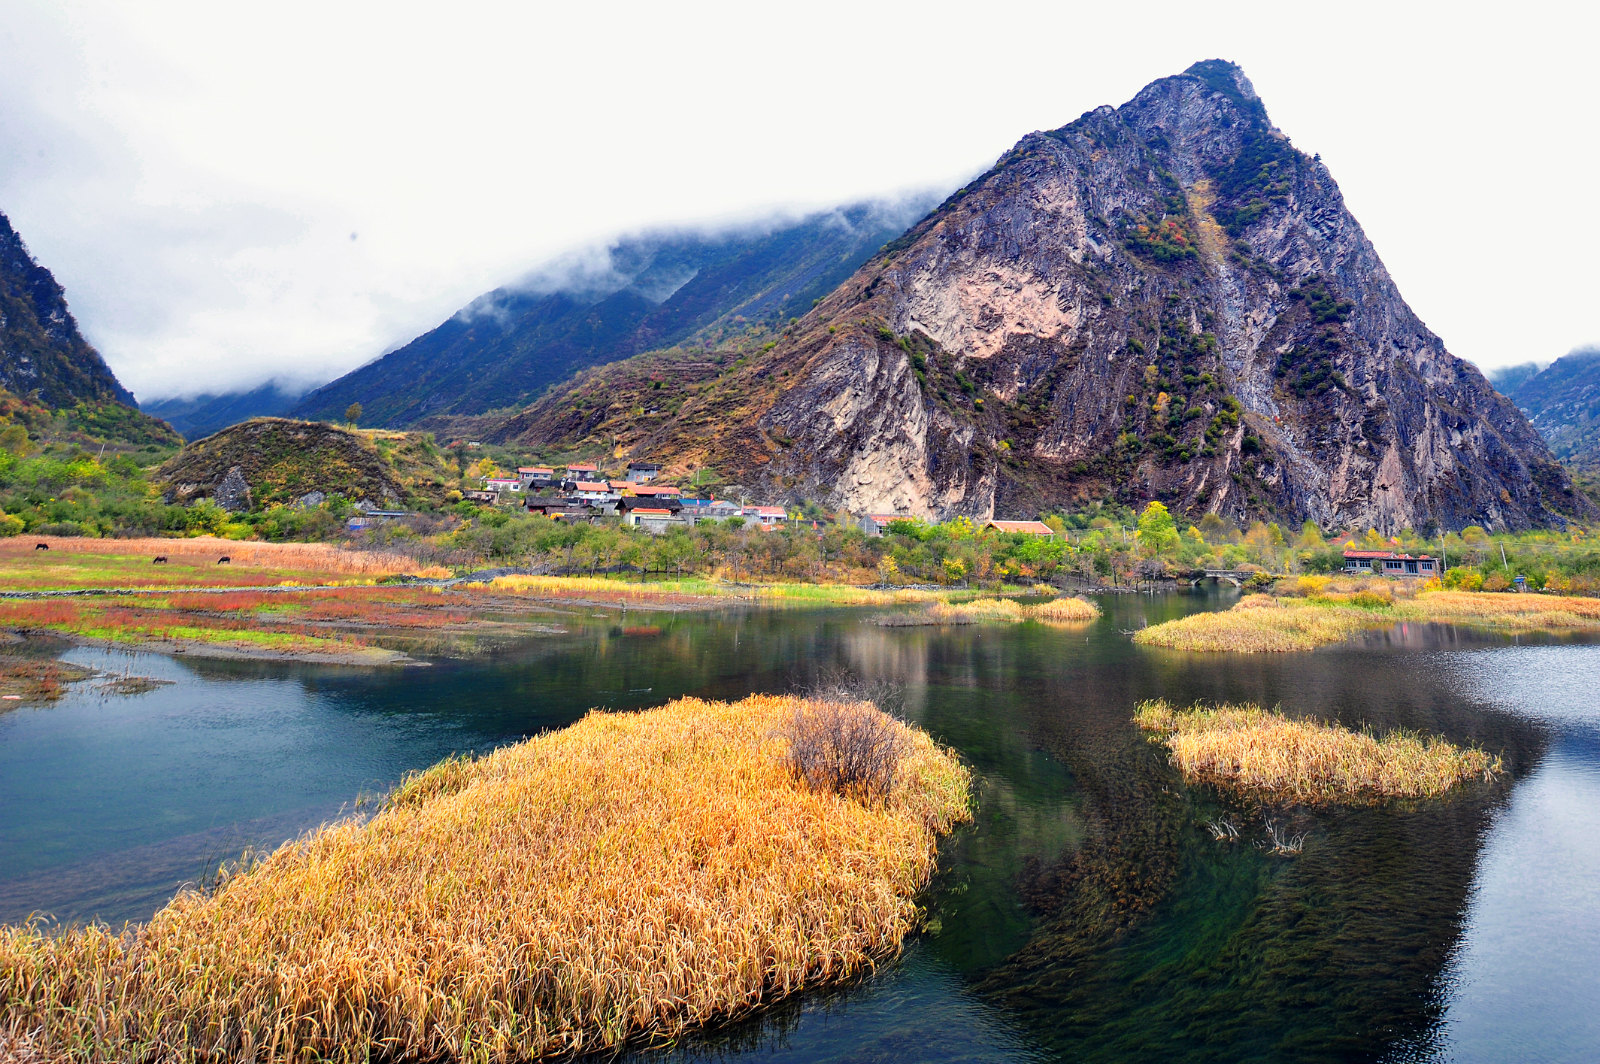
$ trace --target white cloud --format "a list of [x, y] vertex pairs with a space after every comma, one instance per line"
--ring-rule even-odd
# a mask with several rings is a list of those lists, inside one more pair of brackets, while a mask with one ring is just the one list
[[79, 321], [125, 382], [144, 398], [253, 384], [271, 376], [326, 379], [407, 340], [544, 259], [619, 232], [682, 221], [714, 222], [963, 180], [1031, 129], [1056, 127], [1099, 103], [1122, 103], [1148, 81], [1217, 55], [1242, 63], [1281, 129], [1327, 162], [1410, 302], [1457, 353], [1488, 366], [1554, 356], [1600, 336], [1591, 301], [1600, 276], [1584, 230], [1596, 163], [1594, 82], [1583, 51], [1595, 28], [1588, 13], [1550, 14], [1526, 4], [1492, 20], [1392, 4], [1328, 7], [1148, 5], [1132, 20], [1122, 8], [1045, 3], [983, 7], [918, 4], [693, 5], [232, 5], [92, 2], [12, 7], [0, 34], [0, 206], [65, 287]]

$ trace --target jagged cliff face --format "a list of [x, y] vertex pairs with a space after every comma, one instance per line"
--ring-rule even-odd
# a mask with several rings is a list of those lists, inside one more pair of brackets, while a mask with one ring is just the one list
[[[1525, 527], [1588, 511], [1525, 418], [1468, 364], [1452, 356], [1407, 306], [1322, 163], [1297, 152], [1275, 128], [1240, 70], [1210, 61], [1153, 84], [1120, 109], [1102, 108], [1057, 131], [1033, 134], [865, 267], [807, 318], [794, 338], [768, 353], [766, 375], [787, 375], [759, 422], [762, 440], [745, 431], [710, 455], [791, 495], [815, 497], [854, 511], [899, 511], [937, 518], [1031, 513], [1087, 493], [1162, 499], [1189, 512], [1313, 521], [1332, 528]], [[646, 442], [667, 449], [690, 442], [689, 434], [667, 431]]]
[[61, 288], [49, 271], [35, 262], [5, 216], [0, 214], [0, 386], [23, 398], [32, 398], [52, 408], [69, 407], [79, 400], [110, 401], [132, 406], [134, 398], [120, 383], [98, 353], [82, 338], [69, 311]]

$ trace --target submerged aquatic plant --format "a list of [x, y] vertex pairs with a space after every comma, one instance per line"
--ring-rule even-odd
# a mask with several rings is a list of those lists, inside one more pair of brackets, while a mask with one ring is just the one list
[[[509, 1060], [607, 1050], [634, 1040], [669, 1040], [692, 1025], [727, 1019], [805, 986], [850, 977], [896, 949], [920, 916], [914, 897], [934, 870], [936, 838], [969, 815], [969, 773], [925, 734], [884, 716], [899, 756], [890, 784], [869, 803], [797, 775], [783, 724], [811, 708], [793, 696], [754, 696], [733, 704], [683, 699], [641, 714], [591, 714], [573, 726], [471, 760], [456, 758], [409, 780], [371, 821], [331, 824], [222, 879], [213, 892], [183, 892], [146, 924], [119, 932], [98, 926], [53, 933], [37, 926], [0, 928], [0, 1057], [52, 1061], [218, 1061]], [[878, 712], [856, 704], [853, 720]]]
[[1380, 737], [1315, 720], [1298, 720], [1252, 705], [1225, 705], [1177, 710], [1162, 699], [1139, 704], [1134, 721], [1168, 747], [1173, 762], [1190, 782], [1207, 782], [1258, 797], [1314, 803], [1399, 798], [1438, 797], [1469, 779], [1490, 779], [1501, 770], [1501, 760], [1480, 749], [1459, 747], [1442, 738], [1397, 731]]

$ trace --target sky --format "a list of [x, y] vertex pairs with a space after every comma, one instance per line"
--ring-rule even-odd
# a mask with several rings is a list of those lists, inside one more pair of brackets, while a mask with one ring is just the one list
[[1553, 357], [1600, 340], [1600, 263], [1590, 231], [1600, 152], [1600, 93], [1590, 53], [1600, 19], [1580, 4], [1483, 6], [1397, 3], [1281, 4], [870, 3], [488, 4], [203, 3], [0, 0], [0, 208], [61, 284], [84, 333], [141, 400], [249, 387], [271, 378], [320, 384], [424, 333], [486, 290], [514, 281], [548, 258], [644, 227], [720, 225], [914, 190], [953, 189], [1031, 130], [1054, 128], [1206, 57], [1243, 65], [1277, 125], [1305, 152], [1320, 153], [1410, 304], [1455, 353], [1486, 368]]

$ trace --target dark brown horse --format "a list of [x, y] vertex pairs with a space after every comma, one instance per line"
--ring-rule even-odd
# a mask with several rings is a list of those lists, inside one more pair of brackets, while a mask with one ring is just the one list
[[223, 556], [219, 558], [217, 565], [222, 565], [231, 564], [231, 557], [227, 556]]
[[167, 556], [159, 555], [153, 558], [152, 564], [167, 564], [168, 560]]
[[43, 550], [48, 551], [50, 548], [48, 544], [40, 542], [35, 545], [35, 550]]

